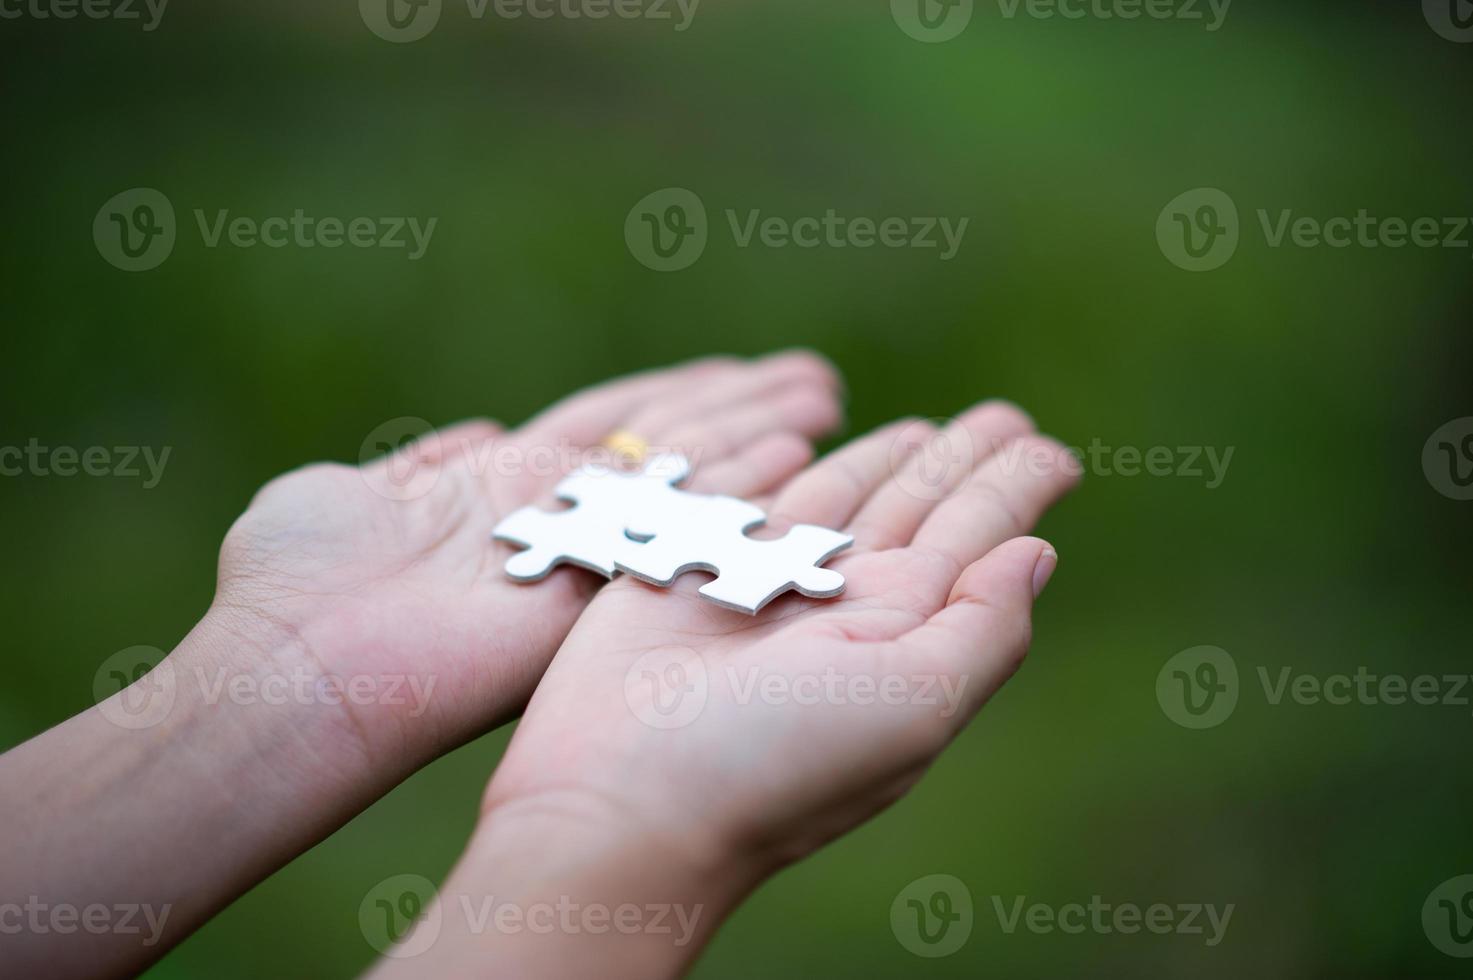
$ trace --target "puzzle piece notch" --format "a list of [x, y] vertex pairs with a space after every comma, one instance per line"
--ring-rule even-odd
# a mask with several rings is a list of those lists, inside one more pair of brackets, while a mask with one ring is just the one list
[[630, 517], [642, 515], [654, 503], [675, 492], [673, 485], [684, 480], [691, 471], [687, 459], [673, 453], [653, 457], [641, 472], [628, 473], [600, 465], [588, 465], [561, 480], [555, 489], [556, 497], [574, 504], [571, 508], [548, 512], [533, 505], [521, 508], [506, 517], [493, 528], [493, 537], [526, 548], [509, 558], [504, 568], [509, 576], [519, 582], [538, 582], [560, 564], [574, 564], [612, 578], [616, 572], [616, 558], [624, 551], [640, 546], [624, 534]]

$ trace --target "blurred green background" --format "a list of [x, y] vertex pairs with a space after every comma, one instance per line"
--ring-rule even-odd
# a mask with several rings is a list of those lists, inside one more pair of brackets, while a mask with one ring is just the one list
[[[717, 936], [695, 976], [1466, 976], [1423, 932], [1421, 906], [1438, 883], [1473, 870], [1468, 706], [1269, 705], [1256, 672], [1467, 673], [1472, 504], [1439, 495], [1422, 472], [1423, 443], [1444, 422], [1473, 414], [1473, 248], [1270, 248], [1255, 214], [1473, 216], [1466, 105], [1473, 49], [1439, 37], [1416, 4], [1234, 4], [1219, 31], [1184, 21], [1008, 17], [984, 2], [959, 38], [931, 45], [906, 36], [884, 3], [706, 0], [684, 32], [653, 20], [475, 19], [455, 0], [424, 40], [394, 45], [370, 33], [353, 3], [214, 5], [173, 2], [155, 31], [117, 21], [0, 20], [0, 94], [6, 139], [0, 234], [0, 444], [173, 446], [164, 480], [0, 478], [0, 614], [6, 627], [0, 747], [10, 747], [90, 705], [94, 670], [115, 650], [175, 644], [209, 603], [218, 541], [259, 484], [309, 459], [354, 460], [368, 431], [393, 417], [520, 419], [569, 390], [620, 372], [709, 352], [811, 345], [836, 360], [849, 379], [851, 433], [904, 413], [947, 416], [982, 396], [1014, 398], [1069, 445], [1236, 447], [1225, 480], [1094, 474], [1041, 528], [1062, 553], [1026, 667], [910, 797], [879, 819], [766, 885]], [[460, 849], [508, 732], [498, 732], [436, 763], [231, 908], [152, 970], [153, 977], [347, 976], [374, 959], [356, 921], [363, 893], [391, 873], [443, 876]], [[438, 217], [429, 251], [203, 248], [192, 209], [238, 213]], [[961, 253], [944, 263], [934, 250], [736, 247], [725, 209], [786, 215], [969, 216]], [[1227, 937], [1003, 933], [990, 896], [1047, 902], [1236, 903]], [[978, 915], [970, 942], [947, 959], [917, 959], [891, 935], [890, 902], [911, 880], [942, 871], [968, 883]], [[161, 189], [179, 214], [179, 243], [159, 268], [130, 275], [101, 259], [90, 230], [102, 202], [133, 186]], [[1176, 652], [1206, 643], [1229, 650], [1243, 679], [1238, 709], [1222, 726], [1195, 732], [1171, 722], [1156, 701], [1156, 674]], [[625, 248], [624, 217], [646, 193], [673, 186], [694, 190], [711, 213], [711, 243], [681, 272], [650, 272]], [[1168, 200], [1199, 186], [1224, 189], [1241, 211], [1242, 243], [1223, 268], [1191, 274], [1166, 261], [1153, 229]]]

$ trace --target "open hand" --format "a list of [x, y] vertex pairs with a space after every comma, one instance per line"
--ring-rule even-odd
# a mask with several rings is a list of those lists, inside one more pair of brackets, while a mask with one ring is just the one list
[[[1031, 604], [1053, 570], [1057, 556], [1043, 540], [1021, 537], [1076, 480], [1080, 467], [1061, 445], [1034, 433], [1031, 419], [1010, 405], [994, 402], [970, 409], [941, 433], [925, 422], [902, 422], [863, 437], [806, 470], [766, 503], [775, 532], [799, 521], [846, 529], [857, 543], [828, 564], [848, 579], [843, 597], [825, 602], [788, 594], [754, 618], [719, 607], [695, 594], [701, 575], [686, 575], [671, 589], [657, 589], [626, 576], [603, 589], [584, 613], [547, 672], [487, 792], [486, 809], [493, 824], [500, 813], [531, 812], [633, 827], [705, 862], [733, 857], [769, 868], [797, 858], [868, 817], [904, 792], [981, 705], [1017, 669], [1029, 644]], [[947, 448], [961, 457], [938, 479], [933, 474], [936, 451]]]
[[745, 361], [718, 357], [625, 378], [576, 394], [510, 433], [488, 420], [468, 421], [440, 431], [363, 467], [317, 463], [267, 484], [229, 533], [222, 552], [213, 617], [254, 647], [267, 635], [275, 638], [251, 669], [298, 669], [336, 677], [409, 675], [426, 704], [346, 704], [343, 731], [371, 756], [404, 751], [420, 762], [510, 718], [522, 707], [556, 649], [602, 581], [585, 574], [560, 574], [535, 589], [517, 586], [501, 570], [512, 548], [491, 541], [491, 530], [505, 513], [547, 497], [563, 474], [616, 429], [636, 433], [652, 446], [676, 448], [699, 461], [698, 488], [744, 495], [784, 481], [812, 458], [807, 440], [834, 429], [840, 418], [837, 375], [825, 360], [804, 351]]

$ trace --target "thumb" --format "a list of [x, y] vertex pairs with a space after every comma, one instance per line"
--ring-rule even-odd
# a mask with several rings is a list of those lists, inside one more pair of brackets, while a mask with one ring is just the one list
[[946, 606], [922, 624], [898, 639], [903, 657], [910, 662], [940, 663], [965, 691], [964, 709], [958, 716], [968, 719], [1020, 666], [1031, 642], [1031, 613], [1034, 599], [1047, 583], [1058, 561], [1057, 553], [1044, 539], [1022, 536], [1003, 543], [965, 569], [954, 584]]

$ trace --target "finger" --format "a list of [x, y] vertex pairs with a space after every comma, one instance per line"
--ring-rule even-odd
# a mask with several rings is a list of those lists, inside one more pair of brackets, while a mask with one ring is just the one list
[[715, 357], [697, 360], [670, 367], [642, 372], [603, 383], [566, 397], [530, 420], [518, 432], [518, 441], [527, 444], [552, 444], [562, 441], [576, 447], [594, 445], [620, 426], [621, 421], [637, 411], [642, 404], [664, 400], [673, 391], [694, 385], [709, 384], [737, 374], [744, 369], [736, 358]]
[[668, 432], [653, 432], [646, 436], [653, 446], [681, 452], [695, 464], [703, 459], [717, 460], [732, 456], [762, 437], [777, 432], [789, 432], [811, 438], [817, 438], [832, 431], [839, 425], [842, 413], [836, 393], [830, 388], [802, 382], [791, 384], [764, 397], [746, 401], [679, 424]]
[[922, 447], [906, 456], [892, 456], [894, 478], [883, 484], [855, 515], [851, 528], [859, 547], [878, 551], [907, 545], [933, 508], [965, 480], [976, 465], [1000, 445], [1033, 430], [1033, 420], [1018, 407], [1004, 401], [991, 401], [972, 407], [939, 431]]
[[892, 641], [894, 656], [912, 670], [927, 664], [955, 680], [954, 689], [963, 690], [963, 710], [957, 713], [959, 724], [971, 716], [1019, 668], [1031, 642], [1031, 607], [1057, 565], [1057, 554], [1049, 543], [1036, 538], [1014, 538], [965, 568], [954, 586], [945, 607], [918, 626]]
[[838, 391], [839, 383], [836, 369], [819, 355], [806, 351], [791, 351], [770, 355], [744, 364], [737, 370], [718, 378], [704, 379], [698, 384], [688, 384], [677, 397], [650, 400], [632, 409], [627, 418], [617, 425], [652, 443], [656, 434], [672, 432], [687, 420], [700, 418], [792, 385], [809, 384], [828, 391]]
[[966, 567], [1008, 539], [1029, 533], [1046, 510], [1078, 483], [1080, 469], [1077, 460], [1059, 443], [1046, 437], [1030, 435], [1015, 440], [991, 455], [974, 470], [963, 487], [932, 510], [915, 535], [911, 546], [947, 554], [959, 567]]
[[762, 494], [784, 483], [811, 461], [813, 453], [811, 444], [801, 436], [788, 432], [776, 432], [761, 438], [732, 456], [697, 469], [688, 487], [695, 492], [724, 494], [744, 498]]
[[780, 492], [769, 508], [770, 526], [777, 530], [799, 523], [809, 523], [834, 528], [844, 528], [861, 505], [889, 475], [889, 458], [893, 448], [901, 439], [919, 444], [933, 429], [927, 424], [911, 418], [886, 425], [839, 448], [805, 471]]
[[446, 463], [468, 455], [473, 456], [487, 444], [505, 434], [505, 428], [491, 419], [479, 418], [462, 421], [443, 428], [432, 434], [437, 438], [431, 440], [432, 448], [426, 458], [427, 463]]
[[384, 455], [372, 459], [363, 464], [364, 470], [376, 470], [410, 461], [417, 465], [436, 465], [476, 448], [504, 433], [504, 429], [492, 419], [479, 418], [466, 420], [426, 432]]

